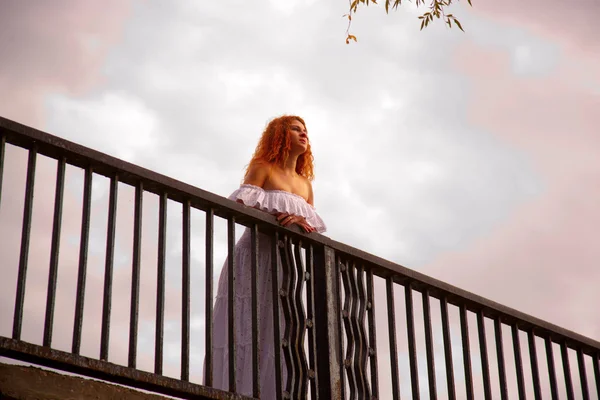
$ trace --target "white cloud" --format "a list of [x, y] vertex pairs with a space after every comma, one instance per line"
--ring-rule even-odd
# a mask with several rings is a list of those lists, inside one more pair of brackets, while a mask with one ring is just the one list
[[317, 2], [317, 0], [269, 0], [269, 2], [273, 8], [277, 11], [282, 13], [288, 16], [292, 15], [295, 10], [299, 7], [304, 7], [311, 6]]
[[513, 72], [517, 75], [544, 75], [555, 70], [558, 64], [558, 53], [556, 49], [542, 43], [526, 43], [516, 45], [513, 49], [511, 56], [512, 66]]
[[[461, 111], [469, 89], [446, 69], [457, 36], [437, 27], [420, 33], [411, 23], [414, 16], [401, 10], [387, 17], [381, 7], [364, 7], [354, 28], [366, 42], [347, 47], [343, 42], [344, 24], [335, 25], [342, 5], [307, 6], [301, 1], [287, 4], [294, 13], [283, 15], [266, 6], [236, 2], [234, 15], [226, 5], [211, 4], [207, 9], [198, 9], [190, 2], [166, 9], [159, 5], [141, 4], [119, 47], [114, 49], [104, 68], [108, 87], [88, 99], [69, 99], [59, 96], [50, 104], [51, 130], [100, 149], [225, 196], [237, 186], [267, 119], [286, 113], [301, 114], [307, 121], [316, 159], [315, 203], [329, 224], [331, 237], [415, 267], [449, 248], [453, 248], [490, 229], [521, 200], [531, 195], [527, 188], [538, 184], [519, 154], [497, 142], [488, 133], [470, 131]], [[515, 169], [519, 171], [523, 190], [514, 190]], [[435, 42], [439, 51], [425, 54], [422, 49]], [[78, 131], [98, 132], [96, 143]], [[372, 232], [387, 232], [386, 241]], [[453, 232], [454, 242], [447, 242], [448, 232]], [[127, 139], [126, 132], [137, 132]]]
[[506, 26], [492, 21], [475, 18], [471, 10], [465, 9], [464, 18], [461, 18], [463, 25], [468, 27], [468, 39], [489, 49], [501, 49], [507, 51], [510, 58], [511, 69], [514, 74], [525, 77], [545, 76], [555, 71], [561, 62], [565, 61], [563, 50], [559, 43], [554, 42], [520, 26]]
[[126, 93], [112, 92], [106, 92], [98, 96], [90, 99], [76, 99], [65, 95], [57, 94], [49, 96], [46, 101], [47, 111], [47, 122], [49, 130], [65, 138], [103, 152], [111, 154], [130, 162], [135, 160], [136, 154], [156, 151], [159, 142], [158, 121], [156, 115], [138, 99]]

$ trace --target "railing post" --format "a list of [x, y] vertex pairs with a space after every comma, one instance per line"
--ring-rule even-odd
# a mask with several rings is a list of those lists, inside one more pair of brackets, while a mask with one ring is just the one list
[[318, 391], [318, 399], [341, 400], [342, 393], [341, 368], [341, 359], [340, 354], [341, 350], [340, 331], [341, 333], [339, 302], [339, 282], [334, 250], [326, 246], [314, 246], [314, 265], [315, 329], [317, 346], [317, 370], [319, 386]]

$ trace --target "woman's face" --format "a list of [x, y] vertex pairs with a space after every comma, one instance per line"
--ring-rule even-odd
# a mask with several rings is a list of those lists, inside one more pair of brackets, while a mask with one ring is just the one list
[[289, 131], [292, 149], [297, 149], [304, 153], [308, 148], [308, 138], [306, 129], [302, 123], [298, 120], [294, 120], [291, 124]]

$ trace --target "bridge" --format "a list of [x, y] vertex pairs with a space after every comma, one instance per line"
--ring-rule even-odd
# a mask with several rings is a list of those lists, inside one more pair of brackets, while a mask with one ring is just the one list
[[[15, 275], [14, 285], [4, 292], [14, 298], [9, 327], [0, 339], [0, 356], [161, 394], [188, 399], [261, 399], [259, 327], [256, 279], [252, 283], [253, 397], [240, 396], [235, 389], [235, 351], [231, 348], [228, 392], [212, 388], [212, 325], [216, 252], [214, 227], [221, 223], [226, 227], [229, 285], [233, 287], [235, 236], [244, 228], [251, 229], [253, 277], [257, 274], [258, 239], [264, 235], [271, 237], [274, 325], [276, 340], [272, 345], [276, 360], [283, 360], [276, 368], [277, 399], [509, 399], [600, 399], [600, 343], [596, 341], [326, 237], [279, 226], [274, 217], [168, 177], [21, 124], [0, 117], [0, 207], [7, 207], [6, 190], [21, 190], [11, 178], [19, 174], [18, 163], [8, 160], [7, 153], [19, 154], [25, 170], [20, 213], [0, 214], [19, 219], [19, 229], [6, 232], [7, 220], [0, 218], [3, 247], [0, 243], [3, 280]], [[79, 188], [78, 252], [73, 262], [76, 272], [73, 317], [67, 324], [57, 319], [57, 280], [61, 270], [61, 249], [74, 235], [64, 235], [66, 214], [72, 213], [73, 188]], [[168, 229], [176, 230], [180, 238], [178, 257], [179, 366], [177, 378], [164, 373], [165, 361], [173, 351], [165, 339], [166, 294], [170, 290], [165, 277], [170, 271]], [[152, 344], [140, 336], [140, 325], [147, 325], [140, 308], [148, 303], [140, 301], [141, 280], [149, 266], [145, 254], [151, 241], [155, 279]], [[100, 215], [105, 216], [101, 275], [90, 273], [91, 253], [98, 259], [97, 232], [90, 229], [94, 206], [94, 183], [101, 179], [107, 183], [107, 201]], [[118, 222], [132, 216], [132, 232], [127, 292], [114, 278], [123, 249], [115, 235]], [[41, 199], [52, 207], [52, 219], [42, 234], [32, 232], [38, 185], [54, 181], [52, 194]], [[190, 337], [201, 325], [206, 368], [200, 379], [190, 372], [196, 356]], [[98, 324], [88, 322], [86, 292], [92, 283], [100, 288]], [[126, 326], [124, 363], [110, 358], [112, 345], [121, 338], [111, 334], [115, 325]], [[28, 304], [41, 296], [31, 280], [44, 281], [43, 313], [28, 315]], [[157, 235], [148, 239], [141, 221], [151, 212], [157, 221]], [[40, 240], [48, 239], [50, 259], [40, 266], [36, 254]], [[234, 343], [234, 294], [229, 290], [229, 343]], [[81, 350], [87, 331], [100, 338], [93, 352]], [[140, 368], [140, 350], [151, 351], [152, 368]], [[25, 320], [42, 327], [38, 338], [26, 335]], [[123, 217], [121, 197], [129, 190], [131, 207]], [[199, 311], [192, 297], [200, 293], [204, 307]], [[202, 247], [202, 263], [193, 254], [196, 245]], [[200, 246], [192, 239], [198, 230], [204, 239]], [[68, 336], [70, 346], [55, 344]], [[125, 307], [116, 295], [130, 299]], [[169, 219], [169, 210], [179, 215]], [[200, 271], [203, 279], [193, 280]], [[149, 196], [157, 202], [144, 202]]]

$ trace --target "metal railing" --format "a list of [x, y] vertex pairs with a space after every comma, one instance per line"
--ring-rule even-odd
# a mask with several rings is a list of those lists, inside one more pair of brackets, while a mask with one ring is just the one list
[[[259, 242], [266, 240], [270, 247], [274, 342], [275, 374], [278, 399], [434, 399], [557, 398], [578, 399], [600, 398], [600, 343], [317, 234], [305, 235], [298, 230], [279, 227], [272, 216], [159, 174], [0, 117], [0, 203], [1, 207], [3, 177], [13, 173], [5, 163], [5, 149], [9, 146], [26, 150], [28, 160], [18, 265], [6, 264], [1, 254], [3, 272], [18, 267], [12, 337], [0, 337], [0, 355], [147, 390], [187, 398], [234, 399], [250, 398], [236, 394], [235, 314], [236, 286], [234, 281], [236, 225], [249, 227], [252, 253], [252, 360], [253, 398], [260, 398], [260, 359], [258, 290]], [[56, 181], [43, 335], [40, 345], [22, 341], [37, 159], [39, 155], [56, 160]], [[81, 168], [84, 172], [76, 295], [71, 352], [53, 349], [54, 316], [65, 185], [66, 166]], [[81, 356], [93, 179], [99, 175], [109, 179], [108, 209], [99, 358]], [[119, 184], [135, 189], [127, 366], [108, 362], [113, 303], [113, 275]], [[143, 202], [145, 192], [159, 196], [153, 373], [137, 369], [140, 289]], [[164, 348], [167, 211], [169, 200], [181, 206], [181, 354], [179, 379], [163, 376]], [[214, 224], [215, 216], [227, 220], [227, 233], [229, 380], [229, 392], [211, 388], [213, 377]], [[190, 382], [190, 359], [191, 213], [194, 209], [204, 213], [204, 297], [205, 355], [204, 384]], [[554, 352], [558, 349], [562, 362], [557, 367]]]

